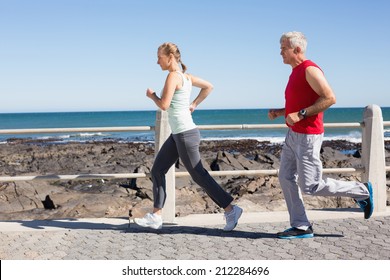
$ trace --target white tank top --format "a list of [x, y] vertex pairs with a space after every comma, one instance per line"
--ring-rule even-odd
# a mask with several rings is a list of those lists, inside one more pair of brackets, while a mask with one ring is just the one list
[[170, 106], [167, 111], [168, 113], [168, 120], [173, 134], [177, 134], [186, 131], [196, 128], [196, 124], [193, 122], [192, 115], [189, 108], [190, 102], [190, 97], [192, 88], [192, 84], [191, 79], [187, 78], [182, 72], [176, 71], [182, 78], [183, 82], [182, 87], [174, 92], [172, 100]]

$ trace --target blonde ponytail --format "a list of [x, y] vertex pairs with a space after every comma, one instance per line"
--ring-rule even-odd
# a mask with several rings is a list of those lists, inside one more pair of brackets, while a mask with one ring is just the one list
[[187, 69], [186, 65], [182, 63], [181, 59], [181, 55], [179, 50], [177, 46], [173, 43], [169, 42], [166, 42], [159, 46], [158, 50], [161, 50], [164, 54], [168, 56], [171, 54], [172, 54], [177, 62], [181, 64], [182, 71], [184, 74]]
[[182, 72], [185, 73], [187, 69], [186, 65], [184, 64], [180, 61], [180, 63], [182, 68]]

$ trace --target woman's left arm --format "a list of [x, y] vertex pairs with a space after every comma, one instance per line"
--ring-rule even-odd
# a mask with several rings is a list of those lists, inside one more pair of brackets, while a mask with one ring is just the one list
[[172, 100], [174, 92], [177, 86], [180, 81], [180, 76], [179, 78], [177, 73], [172, 72], [168, 74], [161, 97], [161, 98], [157, 96], [155, 92], [152, 89], [148, 88], [146, 92], [147, 97], [148, 97], [153, 100], [158, 107], [164, 111], [168, 109]]
[[198, 95], [191, 104], [190, 107], [190, 111], [193, 112], [198, 105], [208, 96], [213, 89], [213, 85], [209, 82], [198, 77], [191, 75], [189, 75], [190, 79], [191, 77], [192, 85], [201, 89]]

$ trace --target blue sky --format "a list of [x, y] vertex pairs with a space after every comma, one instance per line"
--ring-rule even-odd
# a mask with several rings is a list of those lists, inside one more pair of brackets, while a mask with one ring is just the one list
[[166, 75], [157, 64], [157, 48], [162, 42], [171, 41], [178, 45], [188, 72], [213, 82], [215, 89], [199, 108], [203, 109], [284, 107], [284, 89], [292, 67], [283, 64], [279, 51], [279, 39], [282, 33], [289, 31], [302, 31], [308, 38], [307, 58], [316, 62], [323, 70], [337, 97], [337, 107], [363, 107], [369, 104], [377, 104], [384, 107], [390, 106], [389, 71], [390, 35], [390, 0], [353, 1], [330, 0], [326, 1], [305, 0], [295, 1], [227, 0], [165, 1], [149, 0], [140, 1], [124, 0], [0, 0], [0, 113], [24, 112], [91, 111], [130, 110], [154, 110], [156, 106], [145, 95], [146, 88], [151, 87], [158, 91], [162, 88]]

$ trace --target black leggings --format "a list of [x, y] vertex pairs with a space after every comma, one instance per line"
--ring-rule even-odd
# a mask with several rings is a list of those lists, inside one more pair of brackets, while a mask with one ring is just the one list
[[209, 196], [219, 207], [226, 208], [233, 200], [232, 196], [227, 193], [210, 175], [202, 165], [199, 152], [200, 136], [199, 130], [196, 128], [177, 134], [171, 134], [170, 136], [165, 142], [158, 153], [151, 172], [153, 183], [154, 207], [157, 208], [163, 208], [166, 198], [166, 186], [165, 175], [173, 164], [180, 158], [192, 178]]

